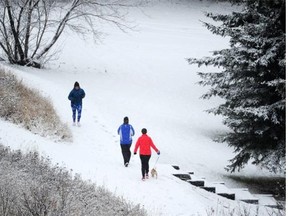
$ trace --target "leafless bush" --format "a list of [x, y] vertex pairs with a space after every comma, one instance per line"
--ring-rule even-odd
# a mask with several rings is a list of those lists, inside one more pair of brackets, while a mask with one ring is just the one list
[[121, 216], [143, 216], [147, 213], [137, 205], [133, 205], [118, 197], [114, 196], [103, 187], [97, 187], [93, 184], [82, 180], [79, 175], [73, 176], [71, 171], [57, 165], [52, 167], [50, 159], [39, 156], [37, 152], [31, 152], [25, 155], [19, 151], [12, 151], [0, 144], [0, 215], [7, 216], [41, 215], [42, 216], [78, 216], [82, 215]]
[[14, 123], [20, 124], [30, 131], [36, 134], [40, 134], [42, 136], [50, 136], [57, 139], [62, 140], [69, 140], [72, 138], [72, 134], [68, 128], [68, 126], [62, 123], [53, 106], [50, 100], [41, 96], [39, 92], [35, 90], [25, 87], [21, 82], [17, 80], [15, 76], [0, 69], [0, 117], [1, 117]]

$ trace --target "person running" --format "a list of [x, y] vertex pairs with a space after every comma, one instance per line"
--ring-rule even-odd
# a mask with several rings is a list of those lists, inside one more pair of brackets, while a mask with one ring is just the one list
[[135, 132], [133, 127], [129, 123], [129, 119], [128, 117], [124, 117], [123, 124], [119, 126], [118, 131], [119, 136], [120, 134], [120, 144], [124, 161], [124, 166], [127, 167], [128, 167], [130, 161], [131, 155], [130, 146], [131, 148], [132, 142], [132, 136], [134, 136]]
[[73, 122], [73, 126], [75, 126], [76, 124], [76, 111], [77, 113], [77, 125], [79, 126], [80, 126], [80, 122], [82, 109], [82, 100], [85, 96], [85, 92], [82, 88], [81, 90], [79, 83], [77, 81], [74, 83], [74, 87], [69, 94], [68, 98], [71, 102], [71, 106], [73, 115], [72, 114]]
[[136, 155], [139, 147], [140, 149], [140, 155], [141, 165], [142, 179], [144, 182], [144, 180], [149, 178], [149, 161], [151, 157], [151, 146], [159, 156], [160, 154], [160, 152], [154, 144], [152, 140], [147, 134], [147, 130], [148, 129], [144, 128], [140, 131], [142, 132], [142, 136], [139, 137], [136, 143], [134, 150], [134, 155]]

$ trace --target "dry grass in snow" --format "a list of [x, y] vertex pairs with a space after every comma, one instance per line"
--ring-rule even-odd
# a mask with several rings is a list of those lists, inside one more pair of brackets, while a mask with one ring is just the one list
[[33, 133], [38, 134], [42, 136], [55, 138], [55, 139], [63, 141], [68, 141], [72, 139], [72, 135], [67, 125], [62, 123], [53, 106], [53, 105], [49, 99], [45, 98], [36, 90], [28, 88], [21, 83], [15, 76], [8, 72], [4, 71], [0, 69], [0, 117], [4, 119], [20, 125]]

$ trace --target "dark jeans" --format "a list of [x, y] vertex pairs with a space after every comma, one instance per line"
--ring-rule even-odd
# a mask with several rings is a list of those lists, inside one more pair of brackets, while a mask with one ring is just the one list
[[123, 158], [124, 160], [124, 164], [129, 163], [131, 156], [131, 152], [130, 150], [131, 144], [123, 144], [119, 145], [121, 146]]
[[73, 104], [71, 105], [73, 116], [72, 114], [73, 122], [75, 122], [76, 120], [76, 110], [78, 114], [77, 119], [78, 122], [80, 122], [81, 115], [82, 111], [82, 105], [77, 105]]
[[142, 175], [143, 179], [144, 177], [146, 176], [144, 175], [149, 173], [149, 162], [151, 155], [140, 155], [141, 162], [142, 168], [141, 166]]

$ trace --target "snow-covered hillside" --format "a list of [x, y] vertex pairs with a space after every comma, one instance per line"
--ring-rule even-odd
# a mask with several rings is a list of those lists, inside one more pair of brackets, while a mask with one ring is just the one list
[[[100, 44], [94, 44], [89, 38], [85, 41], [75, 35], [65, 35], [60, 43], [64, 50], [58, 59], [42, 70], [28, 68], [3, 66], [9, 68], [28, 86], [38, 89], [52, 100], [62, 120], [70, 126], [73, 133], [73, 142], [69, 143], [54, 142], [47, 138], [40, 137], [2, 120], [0, 122], [0, 142], [15, 149], [20, 148], [24, 150], [36, 149], [41, 153], [50, 157], [56, 163], [63, 164], [86, 179], [90, 179], [99, 185], [103, 185], [116, 194], [135, 203], [139, 203], [145, 207], [150, 215], [206, 215], [210, 208], [228, 211], [240, 205], [235, 201], [230, 201], [192, 186], [174, 177], [174, 170], [170, 165], [178, 165], [182, 170], [191, 171], [212, 181], [227, 181], [232, 186], [238, 186], [224, 177], [225, 173], [224, 168], [233, 156], [233, 150], [225, 144], [212, 142], [213, 137], [228, 130], [221, 123], [221, 117], [210, 115], [203, 111], [219, 104], [219, 100], [215, 99], [204, 101], [198, 98], [207, 90], [195, 83], [200, 80], [196, 73], [199, 69], [188, 64], [185, 58], [210, 55], [210, 51], [228, 46], [228, 39], [215, 36], [202, 26], [200, 20], [206, 20], [203, 11], [223, 12], [228, 13], [233, 9], [227, 4], [204, 1], [180, 1], [180, 3], [156, 3], [152, 6], [131, 9], [129, 17], [138, 25], [136, 29], [125, 34], [113, 26], [102, 26], [103, 30], [108, 34]], [[136, 130], [132, 150], [143, 126], [147, 128], [150, 135], [161, 152], [157, 167], [159, 178], [141, 182], [141, 176], [139, 155], [133, 156], [129, 167], [125, 168], [122, 163], [122, 158], [117, 131], [125, 116], [129, 116], [130, 122]], [[76, 80], [87, 93], [83, 103], [82, 127], [73, 127], [70, 106], [67, 96]], [[263, 175], [265, 173], [250, 165], [240, 175]], [[150, 167], [155, 164], [157, 156], [154, 152], [150, 162]], [[200, 71], [212, 69], [202, 67]], [[249, 206], [252, 212], [254, 207]]]

